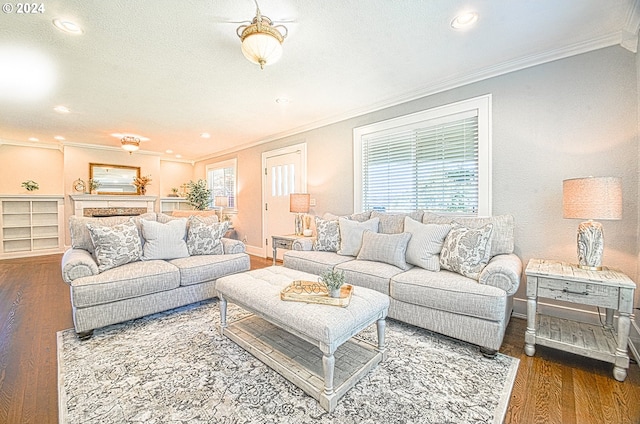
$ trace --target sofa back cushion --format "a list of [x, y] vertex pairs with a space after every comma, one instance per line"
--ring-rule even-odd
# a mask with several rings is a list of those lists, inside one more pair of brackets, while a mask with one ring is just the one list
[[513, 215], [500, 215], [489, 217], [460, 217], [439, 215], [425, 210], [422, 222], [426, 224], [451, 224], [455, 222], [472, 229], [480, 228], [488, 224], [492, 224], [493, 228], [492, 232], [491, 243], [490, 257], [500, 254], [509, 254], [514, 252], [514, 230], [515, 224]]
[[421, 223], [423, 216], [423, 211], [416, 211], [409, 213], [390, 213], [375, 211], [375, 210], [371, 212], [371, 218], [377, 218], [380, 220], [379, 229], [379, 233], [390, 234], [398, 234], [404, 232], [404, 221], [407, 216]]
[[74, 215], [69, 218], [69, 226], [71, 238], [71, 247], [85, 250], [93, 254], [95, 250], [87, 225], [89, 223], [106, 226], [112, 226], [124, 223], [132, 219], [140, 231], [140, 219], [156, 220], [156, 213], [150, 212], [135, 217], [127, 216], [117, 216], [97, 218], [93, 217], [79, 217]]

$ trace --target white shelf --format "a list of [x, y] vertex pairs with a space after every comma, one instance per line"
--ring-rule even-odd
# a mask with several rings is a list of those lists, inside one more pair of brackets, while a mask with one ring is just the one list
[[4, 196], [0, 195], [0, 248], [0, 259], [56, 253], [63, 252], [63, 206], [64, 196], [32, 195], [10, 195]]

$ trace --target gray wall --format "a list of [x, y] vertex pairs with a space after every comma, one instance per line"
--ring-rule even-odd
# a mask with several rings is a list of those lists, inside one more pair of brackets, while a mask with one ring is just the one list
[[[584, 176], [620, 176], [623, 180], [623, 220], [603, 222], [605, 234], [605, 264], [619, 268], [635, 279], [638, 269], [638, 139], [638, 111], [637, 68], [634, 54], [620, 47], [615, 46], [496, 77], [255, 147], [230, 155], [238, 158], [239, 210], [237, 225], [240, 234], [247, 237], [249, 245], [261, 246], [261, 152], [300, 142], [308, 143], [308, 190], [317, 201], [317, 206], [312, 213], [321, 214], [328, 211], [338, 214], [351, 213], [353, 208], [353, 172], [352, 131], [355, 127], [489, 93], [493, 95], [493, 214], [513, 214], [516, 221], [516, 252], [525, 263], [533, 257], [576, 261], [576, 232], [579, 221], [562, 219], [562, 179]], [[196, 174], [208, 163], [224, 158], [217, 158], [196, 165]], [[515, 297], [524, 298], [524, 283]]]

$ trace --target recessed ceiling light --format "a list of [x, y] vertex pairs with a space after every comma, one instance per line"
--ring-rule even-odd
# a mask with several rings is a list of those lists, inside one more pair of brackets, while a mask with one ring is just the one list
[[168, 154], [172, 154], [173, 152], [173, 150], [169, 149], [164, 153]]
[[39, 140], [40, 139], [33, 137], [31, 137], [27, 140], [33, 142], [38, 142]]
[[54, 140], [55, 139], [59, 141], [63, 141], [66, 139], [62, 136], [57, 135], [59, 136], [54, 136]]
[[61, 113], [70, 113], [70, 111], [67, 107], [62, 105], [59, 105], [53, 108], [56, 112]]
[[274, 100], [279, 104], [288, 104], [292, 101], [289, 98], [281, 97]]
[[82, 28], [77, 24], [71, 21], [56, 18], [53, 21], [54, 26], [64, 32], [71, 34], [78, 35], [83, 33]]
[[211, 136], [210, 134], [205, 132], [206, 133], [201, 133], [200, 136], [202, 138], [208, 139], [212, 137]]
[[180, 158], [183, 156], [179, 154], [176, 154], [175, 157], [179, 159]]
[[466, 29], [470, 27], [478, 21], [479, 17], [478, 12], [469, 11], [471, 12], [465, 12], [458, 15], [451, 21], [451, 27], [455, 29]]

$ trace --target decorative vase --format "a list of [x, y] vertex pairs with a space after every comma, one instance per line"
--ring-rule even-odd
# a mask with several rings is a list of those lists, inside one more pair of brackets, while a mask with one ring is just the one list
[[145, 195], [146, 193], [146, 187], [140, 187], [140, 191], [141, 195]]
[[329, 297], [336, 298], [340, 298], [341, 292], [341, 288], [337, 288], [335, 289], [329, 289]]

